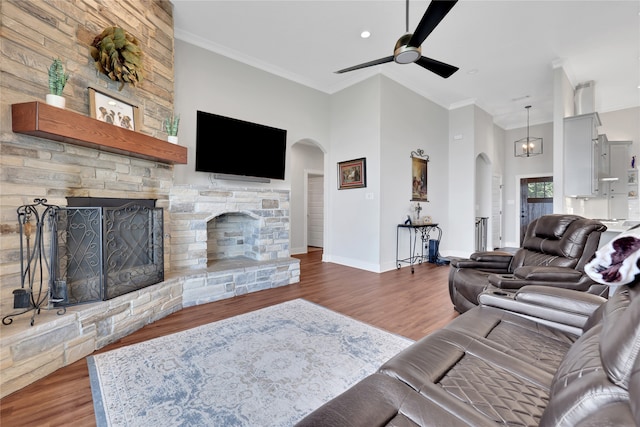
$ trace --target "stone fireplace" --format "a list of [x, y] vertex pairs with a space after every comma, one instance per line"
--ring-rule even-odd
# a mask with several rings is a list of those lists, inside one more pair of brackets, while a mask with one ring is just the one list
[[183, 306], [190, 306], [270, 288], [299, 282], [299, 260], [289, 257], [289, 191], [273, 189], [229, 188], [222, 189], [203, 186], [173, 186], [170, 192], [171, 238], [171, 261], [174, 268], [190, 270], [193, 274], [185, 282], [183, 296]]

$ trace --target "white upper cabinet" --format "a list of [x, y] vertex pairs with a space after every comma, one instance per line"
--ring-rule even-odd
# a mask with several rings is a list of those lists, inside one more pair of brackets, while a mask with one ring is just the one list
[[609, 160], [610, 193], [615, 194], [628, 195], [630, 160], [630, 153], [629, 149], [631, 145], [631, 141], [611, 141], [609, 144], [609, 148], [608, 152]]
[[600, 195], [599, 183], [599, 173], [601, 160], [598, 129], [601, 123], [597, 112], [564, 118], [564, 195], [568, 197], [592, 197]]

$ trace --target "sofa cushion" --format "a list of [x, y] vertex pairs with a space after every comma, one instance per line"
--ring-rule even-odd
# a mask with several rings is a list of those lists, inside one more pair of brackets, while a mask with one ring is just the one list
[[[604, 225], [596, 221], [576, 216], [554, 215], [547, 215], [537, 218], [532, 233], [528, 228], [521, 247], [532, 252], [537, 252], [555, 257], [566, 258], [577, 262], [582, 255], [590, 234], [595, 231], [601, 232], [607, 229]], [[546, 264], [547, 265], [566, 266], [573, 267], [577, 264], [570, 265], [558, 264], [557, 260]], [[527, 260], [526, 264], [530, 265], [534, 263]]]
[[541, 421], [541, 426], [575, 426], [599, 412], [600, 408], [611, 405], [628, 404], [628, 387], [640, 346], [640, 298], [635, 298], [640, 291], [623, 287], [604, 305], [599, 322], [585, 332], [570, 349], [556, 372], [551, 389], [549, 404]]
[[520, 359], [531, 365], [549, 372], [554, 373], [568, 350], [578, 337], [576, 336], [522, 317], [497, 308], [479, 306], [472, 309], [468, 315], [460, 316], [456, 318], [447, 325], [446, 329], [455, 330], [473, 337], [490, 346], [504, 353]]
[[577, 265], [578, 260], [574, 258], [564, 257], [558, 248], [546, 248], [546, 251], [542, 252], [526, 248], [522, 248], [514, 255], [510, 267], [510, 271], [513, 271], [522, 266], [551, 266], [573, 268]]
[[533, 234], [538, 237], [545, 239], [560, 239], [571, 223], [576, 220], [582, 218], [578, 216], [562, 215], [546, 215], [539, 218], [536, 223]]
[[632, 372], [631, 377], [629, 389], [630, 400], [630, 405], [629, 405], [637, 426], [640, 426], [640, 357], [636, 357], [636, 358]]
[[443, 426], [453, 426], [496, 427], [491, 420], [453, 400], [449, 401], [449, 409], [432, 398], [428, 398], [399, 381], [383, 374], [372, 374], [361, 381], [337, 397], [322, 406], [298, 422], [295, 426], [316, 427], [365, 427], [388, 426], [401, 427], [430, 426], [436, 427]]
[[633, 426], [635, 423], [630, 408], [629, 402], [617, 402], [615, 403], [599, 407], [597, 411], [589, 416], [577, 422], [573, 427], [594, 427], [613, 426], [617, 427], [624, 426]]
[[[452, 402], [462, 402], [468, 409], [472, 409], [495, 422], [511, 425], [533, 426], [537, 424], [546, 406], [549, 388], [553, 375], [545, 370], [536, 368], [527, 361], [504, 353], [488, 345], [483, 341], [455, 330], [445, 328], [435, 332], [426, 338], [413, 344], [408, 351], [403, 351], [388, 361], [380, 368], [379, 372], [399, 380], [422, 394], [427, 396], [447, 408], [452, 408]], [[478, 316], [479, 311], [471, 310]]]
[[608, 304], [603, 316], [603, 330], [600, 342], [600, 350], [603, 367], [611, 381], [621, 387], [628, 388], [630, 377], [633, 369], [633, 365], [640, 351], [640, 286], [635, 286], [631, 288], [625, 286], [613, 295], [612, 304]]
[[[548, 405], [540, 421], [540, 427], [573, 427], [581, 425], [599, 414], [602, 409], [613, 406], [629, 408], [629, 396], [626, 390], [611, 383], [602, 370], [596, 370], [577, 378], [551, 397]], [[609, 419], [602, 419], [600, 426], [632, 426], [634, 422], [629, 419], [628, 408], [624, 417], [618, 420], [624, 423], [618, 424]]]

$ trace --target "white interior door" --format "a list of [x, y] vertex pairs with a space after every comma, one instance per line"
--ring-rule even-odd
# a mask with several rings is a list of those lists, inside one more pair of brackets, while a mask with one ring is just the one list
[[324, 218], [323, 214], [324, 208], [323, 204], [324, 196], [324, 177], [321, 175], [308, 175], [308, 199], [307, 213], [308, 217], [307, 224], [307, 242], [308, 246], [319, 247], [323, 247], [323, 230]]

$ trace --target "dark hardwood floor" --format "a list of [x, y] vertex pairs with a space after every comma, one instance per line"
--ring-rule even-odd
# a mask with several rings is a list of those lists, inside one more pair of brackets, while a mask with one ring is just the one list
[[[416, 266], [414, 275], [408, 268], [377, 274], [321, 261], [322, 251], [312, 251], [307, 254], [295, 256], [301, 260], [301, 283], [263, 291], [221, 301], [184, 309], [143, 328], [128, 336], [97, 351], [102, 352], [180, 331], [293, 299], [302, 298], [391, 332], [416, 340], [451, 321], [457, 315], [449, 298], [447, 286], [449, 266], [437, 266], [426, 263]], [[0, 400], [0, 423], [2, 427], [25, 426], [95, 426], [94, 412], [86, 360], [82, 359]]]

